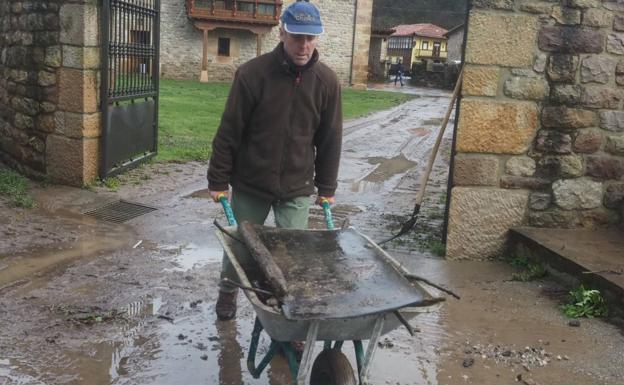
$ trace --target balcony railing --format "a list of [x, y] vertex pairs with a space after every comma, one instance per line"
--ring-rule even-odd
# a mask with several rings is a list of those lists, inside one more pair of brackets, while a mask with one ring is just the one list
[[413, 52], [414, 57], [417, 58], [425, 58], [446, 59], [447, 57], [447, 52], [445, 51], [419, 49], [415, 49]]
[[225, 21], [271, 25], [277, 25], [281, 14], [282, 0], [248, 0], [244, 1], [234, 0], [187, 0], [187, 9], [189, 18], [193, 19]]

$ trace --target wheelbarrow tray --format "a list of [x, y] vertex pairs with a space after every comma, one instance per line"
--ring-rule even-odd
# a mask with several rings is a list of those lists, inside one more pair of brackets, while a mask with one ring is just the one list
[[[304, 340], [311, 321], [319, 321], [317, 340], [368, 340], [376, 321], [380, 315], [400, 310], [402, 317], [408, 320], [420, 313], [431, 310], [431, 304], [439, 300], [428, 287], [403, 277], [407, 273], [402, 266], [369, 238], [352, 228], [334, 231], [320, 230], [291, 230], [260, 226], [256, 229], [259, 236], [284, 274], [287, 282], [289, 295], [285, 297], [281, 308], [267, 306], [255, 292], [247, 290], [245, 292], [264, 328], [271, 337], [278, 341]], [[218, 237], [239, 278], [240, 283], [245, 286], [257, 286], [263, 279], [259, 269], [244, 244], [219, 232]], [[382, 335], [394, 329], [401, 324], [397, 316], [390, 314], [383, 325]], [[238, 238], [237, 227], [228, 227], [225, 231]]]

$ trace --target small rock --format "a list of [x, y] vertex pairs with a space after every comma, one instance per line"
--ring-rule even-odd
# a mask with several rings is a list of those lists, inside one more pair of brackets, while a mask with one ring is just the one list
[[563, 357], [564, 360], [569, 360], [569, 356], [565, 355]]
[[183, 340], [187, 338], [188, 337], [182, 334], [180, 334], [176, 337], [180, 340]]
[[510, 354], [513, 353], [509, 350], [506, 350], [502, 352], [502, 356], [508, 357], [512, 355]]
[[576, 319], [573, 319], [569, 321], [568, 324], [570, 327], [580, 327], [581, 323], [580, 324], [580, 320]]
[[466, 368], [471, 367], [474, 363], [474, 359], [469, 357], [464, 359], [462, 365]]
[[210, 336], [212, 337], [208, 337], [208, 340], [212, 342], [218, 341], [219, 339], [219, 337], [217, 336]]
[[204, 360], [205, 362], [208, 358], [208, 356], [204, 354], [205, 355], [200, 356], [200, 359]]

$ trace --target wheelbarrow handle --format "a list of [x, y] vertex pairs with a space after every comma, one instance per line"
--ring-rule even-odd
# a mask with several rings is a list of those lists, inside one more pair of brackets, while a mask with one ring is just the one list
[[328, 230], [333, 230], [335, 229], [329, 201], [327, 199], [323, 198], [321, 201], [321, 205], [323, 209], [324, 213], [324, 215]]
[[[228, 220], [229, 225], [236, 226], [237, 222], [230, 204], [225, 194], [220, 194], [217, 198], [222, 205], [225, 213]], [[329, 202], [327, 199], [323, 199], [321, 202], [328, 230], [334, 230], [335, 228]]]
[[228, 221], [229, 225], [234, 226], [238, 225], [233, 212], [233, 211], [226, 195], [224, 194], [220, 194], [217, 198], [222, 205]]

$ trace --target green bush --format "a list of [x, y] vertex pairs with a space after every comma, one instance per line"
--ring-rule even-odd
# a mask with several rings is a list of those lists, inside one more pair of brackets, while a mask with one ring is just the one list
[[8, 197], [10, 204], [16, 207], [31, 208], [35, 206], [35, 201], [27, 194], [28, 184], [27, 179], [21, 175], [11, 170], [5, 169], [0, 169], [0, 194]]
[[600, 317], [608, 315], [608, 309], [604, 300], [600, 292], [594, 289], [587, 289], [582, 285], [576, 289], [569, 292], [570, 296], [570, 300], [568, 304], [563, 305], [562, 309], [566, 316], [571, 318], [588, 317]]

